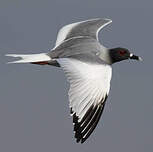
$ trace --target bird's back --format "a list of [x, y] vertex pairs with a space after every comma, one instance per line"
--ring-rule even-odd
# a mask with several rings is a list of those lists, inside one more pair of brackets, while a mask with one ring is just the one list
[[84, 56], [90, 56], [90, 60], [92, 56], [98, 56], [103, 53], [104, 55], [107, 50], [107, 49], [100, 44], [97, 40], [90, 37], [85, 36], [79, 36], [81, 37], [77, 37], [69, 39], [65, 41], [61, 44], [53, 49], [53, 50], [48, 53], [50, 57], [54, 59], [59, 58], [70, 58], [76, 56], [80, 56], [80, 58]]

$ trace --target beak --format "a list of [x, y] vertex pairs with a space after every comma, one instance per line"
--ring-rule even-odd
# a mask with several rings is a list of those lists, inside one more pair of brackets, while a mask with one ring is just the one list
[[130, 55], [130, 59], [139, 60], [139, 61], [143, 61], [141, 57], [134, 55], [131, 53]]

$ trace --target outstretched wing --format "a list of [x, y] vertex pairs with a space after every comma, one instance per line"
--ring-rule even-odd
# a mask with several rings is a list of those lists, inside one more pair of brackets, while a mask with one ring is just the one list
[[88, 62], [83, 62], [79, 60], [72, 58], [61, 58], [57, 60], [63, 69], [70, 83], [69, 95], [69, 99], [70, 103], [71, 113], [73, 117], [74, 129], [76, 141], [82, 143], [88, 138], [95, 128], [99, 120], [103, 110], [108, 93], [109, 93], [112, 70], [111, 66], [106, 64], [102, 64], [94, 63], [96, 64], [91, 64]]
[[57, 46], [63, 42], [64, 41], [71, 38], [81, 36], [86, 36], [91, 37], [98, 40], [98, 33], [101, 29], [113, 21], [109, 20], [111, 19], [104, 19], [96, 18], [98, 19], [93, 19], [80, 22], [78, 22], [67, 25], [60, 29], [60, 30], [57, 36], [56, 45]]

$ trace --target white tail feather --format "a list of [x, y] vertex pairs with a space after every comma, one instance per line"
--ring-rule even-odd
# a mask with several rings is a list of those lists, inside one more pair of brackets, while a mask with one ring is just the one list
[[7, 63], [28, 63], [37, 62], [50, 61], [51, 60], [50, 56], [49, 56], [45, 53], [41, 53], [39, 54], [26, 54], [28, 55], [24, 54], [23, 55], [19, 54], [7, 54], [4, 56], [16, 57], [20, 57], [21, 59], [16, 61], [10, 62]]

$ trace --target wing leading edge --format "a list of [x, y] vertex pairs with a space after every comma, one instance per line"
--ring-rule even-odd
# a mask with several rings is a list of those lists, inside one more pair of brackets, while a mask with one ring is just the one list
[[62, 58], [57, 60], [63, 69], [70, 83], [69, 96], [69, 105], [71, 109], [71, 115], [73, 116], [73, 120], [75, 136], [77, 142], [79, 142], [83, 143], [91, 134], [97, 125], [97, 123], [98, 123], [104, 108], [105, 103], [109, 92], [110, 87], [110, 83], [112, 71], [111, 66], [106, 64], [92, 64], [80, 61], [76, 59], [68, 58]]
[[83, 36], [87, 36], [98, 40], [98, 32], [104, 27], [112, 22], [113, 21], [109, 19], [105, 19], [97, 18], [96, 19], [92, 19], [80, 22], [78, 22], [67, 25], [60, 29], [60, 31], [59, 31], [57, 36], [56, 45], [54, 46], [58, 46], [59, 45], [64, 41], [71, 38], [76, 37]]

